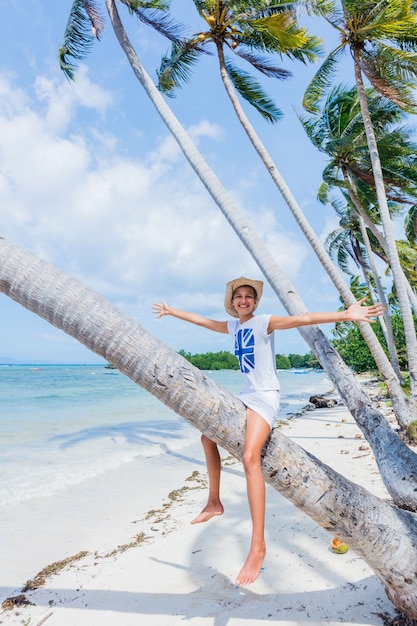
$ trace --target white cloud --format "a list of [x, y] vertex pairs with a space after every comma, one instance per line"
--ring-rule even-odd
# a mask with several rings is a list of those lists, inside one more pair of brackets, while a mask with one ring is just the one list
[[[164, 163], [165, 167], [172, 163], [180, 162], [184, 165], [184, 157], [180, 148], [177, 142], [172, 135], [165, 135], [159, 138], [157, 146], [150, 156], [152, 162], [159, 167]], [[203, 120], [198, 124], [192, 125], [187, 128], [187, 132], [197, 147], [203, 137], [219, 141], [223, 139], [223, 133], [219, 126], [208, 122]]]
[[66, 130], [69, 123], [76, 114], [78, 106], [94, 110], [102, 119], [106, 111], [113, 101], [112, 94], [90, 80], [87, 67], [82, 64], [78, 67], [76, 80], [70, 83], [64, 77], [62, 73], [56, 77], [38, 76], [35, 82], [35, 92], [39, 103], [44, 103], [45, 107], [44, 118], [51, 132], [62, 132]]
[[216, 124], [214, 124], [206, 120], [202, 120], [200, 123], [190, 126], [187, 130], [189, 134], [195, 143], [200, 137], [208, 137], [212, 139], [219, 140], [224, 139], [224, 133], [222, 129]]

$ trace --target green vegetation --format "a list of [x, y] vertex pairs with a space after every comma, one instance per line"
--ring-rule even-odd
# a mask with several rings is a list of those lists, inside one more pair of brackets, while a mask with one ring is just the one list
[[294, 354], [292, 353], [287, 356], [291, 364], [291, 367], [299, 369], [302, 368], [317, 368], [321, 369], [321, 365], [313, 353], [311, 352], [304, 355]]
[[413, 420], [408, 426], [407, 433], [409, 438], [413, 443], [417, 443], [417, 420]]
[[[377, 366], [368, 346], [363, 338], [357, 325], [349, 323], [338, 324], [333, 332], [334, 336], [332, 343], [343, 359], [356, 373], [377, 370]], [[399, 364], [402, 371], [407, 371], [408, 365], [403, 323], [400, 313], [392, 313], [391, 318]], [[374, 324], [373, 329], [385, 351], [388, 355], [388, 352], [380, 324]]]
[[[236, 356], [227, 351], [224, 351], [215, 353], [209, 352], [205, 354], [193, 354], [180, 350], [179, 354], [196, 367], [203, 370], [239, 370], [239, 365]], [[321, 366], [312, 352], [304, 355], [292, 354], [286, 356], [280, 354], [276, 355], [276, 365], [277, 369], [287, 370], [293, 368], [320, 368]]]
[[203, 370], [221, 370], [225, 369], [234, 370], [239, 370], [239, 365], [236, 356], [227, 351], [223, 351], [215, 353], [211, 352], [204, 354], [197, 354], [193, 355], [190, 353], [180, 349], [179, 354], [196, 367]]
[[277, 354], [276, 357], [276, 368], [282, 370], [286, 370], [291, 368], [291, 362], [288, 356]]

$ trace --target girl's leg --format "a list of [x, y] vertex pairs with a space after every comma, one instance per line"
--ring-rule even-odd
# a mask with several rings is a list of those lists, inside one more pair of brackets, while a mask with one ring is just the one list
[[253, 583], [259, 575], [266, 553], [264, 533], [265, 515], [265, 483], [261, 466], [261, 453], [264, 445], [270, 433], [270, 426], [259, 414], [248, 408], [245, 439], [244, 443], [243, 462], [247, 485], [248, 500], [252, 521], [252, 535], [250, 551], [244, 564], [236, 579], [236, 583], [240, 585], [247, 585]]
[[207, 504], [201, 512], [191, 523], [194, 524], [208, 521], [210, 518], [223, 514], [224, 510], [223, 506], [220, 500], [220, 485], [221, 463], [219, 451], [216, 443], [211, 440], [204, 435], [201, 438], [205, 454], [209, 483], [209, 492]]

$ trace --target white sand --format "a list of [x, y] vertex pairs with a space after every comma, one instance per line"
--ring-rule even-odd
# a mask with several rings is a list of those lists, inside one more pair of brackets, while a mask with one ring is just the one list
[[[60, 626], [174, 626], [186, 623], [195, 626], [230, 626], [275, 623], [281, 626], [339, 624], [383, 626], [382, 614], [396, 615], [395, 609], [386, 597], [383, 586], [368, 566], [351, 549], [344, 555], [336, 555], [330, 549], [331, 536], [268, 486], [266, 530], [268, 552], [259, 581], [247, 588], [237, 588], [233, 582], [246, 556], [251, 531], [242, 466], [223, 453], [222, 496], [226, 514], [199, 525], [189, 523], [205, 503], [205, 471], [201, 449], [193, 447], [173, 468], [168, 456], [164, 468], [151, 459], [145, 464], [131, 464], [53, 499], [55, 512], [27, 505], [9, 543], [9, 554], [15, 549], [15, 562], [10, 562], [10, 576], [3, 575], [2, 599], [19, 594], [26, 580], [48, 564], [87, 549], [90, 553], [47, 579], [43, 587], [24, 595], [34, 606], [18, 606], [0, 613], [0, 623]], [[285, 425], [283, 432], [337, 470], [382, 498], [386, 496], [372, 453], [346, 409], [341, 406], [306, 413]], [[132, 541], [142, 532], [147, 538], [135, 547], [108, 552]], [[184, 480], [198, 470], [200, 482]], [[168, 495], [174, 488], [179, 489], [176, 500], [169, 499]]]

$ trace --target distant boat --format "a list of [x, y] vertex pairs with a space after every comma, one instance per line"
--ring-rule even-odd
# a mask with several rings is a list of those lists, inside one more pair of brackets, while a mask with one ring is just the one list
[[292, 370], [292, 373], [297, 374], [306, 374], [310, 373], [311, 370], [309, 369], [299, 369], [295, 370]]
[[109, 363], [103, 367], [105, 367], [105, 369], [109, 369], [113, 370], [117, 369], [113, 364]]

